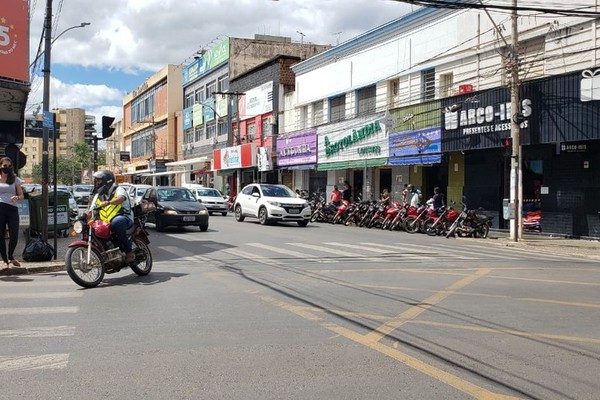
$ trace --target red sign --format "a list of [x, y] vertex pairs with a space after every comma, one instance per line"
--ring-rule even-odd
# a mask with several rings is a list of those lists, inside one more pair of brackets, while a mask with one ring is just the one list
[[8, 78], [23, 81], [29, 81], [29, 76], [28, 70], [29, 44], [28, 5], [28, 0], [2, 0], [2, 7], [0, 10], [0, 77]]
[[238, 146], [229, 147], [223, 149], [215, 150], [213, 156], [213, 170], [217, 171], [220, 170], [255, 167], [257, 165], [256, 161], [256, 145], [252, 143]]

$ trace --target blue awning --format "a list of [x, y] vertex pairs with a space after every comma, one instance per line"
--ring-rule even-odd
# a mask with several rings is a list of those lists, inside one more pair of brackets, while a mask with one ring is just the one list
[[434, 164], [441, 163], [442, 157], [442, 153], [438, 154], [431, 154], [410, 156], [400, 157], [389, 157], [389, 165], [413, 165], [430, 164]]

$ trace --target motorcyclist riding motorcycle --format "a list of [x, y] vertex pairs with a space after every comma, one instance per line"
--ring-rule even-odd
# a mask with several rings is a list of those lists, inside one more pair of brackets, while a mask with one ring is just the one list
[[102, 208], [98, 211], [100, 220], [110, 223], [111, 229], [116, 235], [115, 245], [126, 255], [126, 262], [133, 262], [135, 259], [131, 241], [127, 234], [127, 230], [133, 226], [134, 221], [134, 217], [129, 196], [125, 189], [117, 185], [115, 177], [113, 173], [106, 170], [98, 171], [93, 174], [94, 182], [94, 189], [93, 194], [97, 194], [95, 204], [90, 204], [90, 214], [93, 208], [98, 207]]

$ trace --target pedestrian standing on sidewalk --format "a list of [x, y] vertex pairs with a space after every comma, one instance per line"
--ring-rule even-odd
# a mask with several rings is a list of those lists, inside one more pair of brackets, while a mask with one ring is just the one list
[[[2, 265], [0, 265], [0, 270], [4, 270], [9, 268], [11, 263], [16, 267], [20, 266], [20, 262], [14, 258], [14, 252], [18, 241], [19, 219], [17, 200], [25, 199], [21, 185], [21, 179], [16, 176], [14, 172], [12, 160], [6, 156], [0, 159], [0, 238], [2, 239], [0, 245], [0, 255], [2, 258]], [[7, 253], [5, 236], [7, 227], [10, 235]]]

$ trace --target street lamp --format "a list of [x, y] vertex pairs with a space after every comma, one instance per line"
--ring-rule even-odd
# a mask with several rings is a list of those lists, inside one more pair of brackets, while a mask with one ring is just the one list
[[[53, 43], [66, 32], [72, 29], [88, 26], [91, 23], [85, 23], [67, 28], [52, 40], [51, 36], [52, 28], [52, 0], [47, 0], [45, 17], [44, 30], [45, 43], [44, 48], [44, 64], [43, 105], [44, 119], [49, 112], [50, 86], [51, 48]], [[42, 166], [42, 198], [41, 221], [42, 238], [47, 242], [48, 236], [48, 208], [49, 204], [48, 197], [48, 183], [49, 178], [48, 157], [49, 133], [48, 125], [44, 123], [43, 127]], [[57, 203], [56, 186], [57, 182], [55, 180], [54, 211], [54, 221], [56, 226], [57, 218]], [[53, 126], [54, 136], [54, 151], [56, 154], [56, 136], [57, 134], [55, 126]], [[54, 232], [55, 246], [56, 248], [56, 239], [57, 233]], [[56, 155], [53, 161], [56, 163]], [[54, 169], [56, 170], [56, 164]]]
[[[75, 25], [68, 28], [63, 31], [58, 35], [56, 37], [52, 38], [50, 42], [50, 46], [52, 46], [56, 40], [64, 34], [69, 31], [73, 29], [82, 28], [91, 25], [91, 23], [89, 22], [83, 22], [78, 25]], [[32, 68], [37, 62], [41, 57], [41, 56], [45, 54], [45, 50], [38, 54], [28, 68]]]

